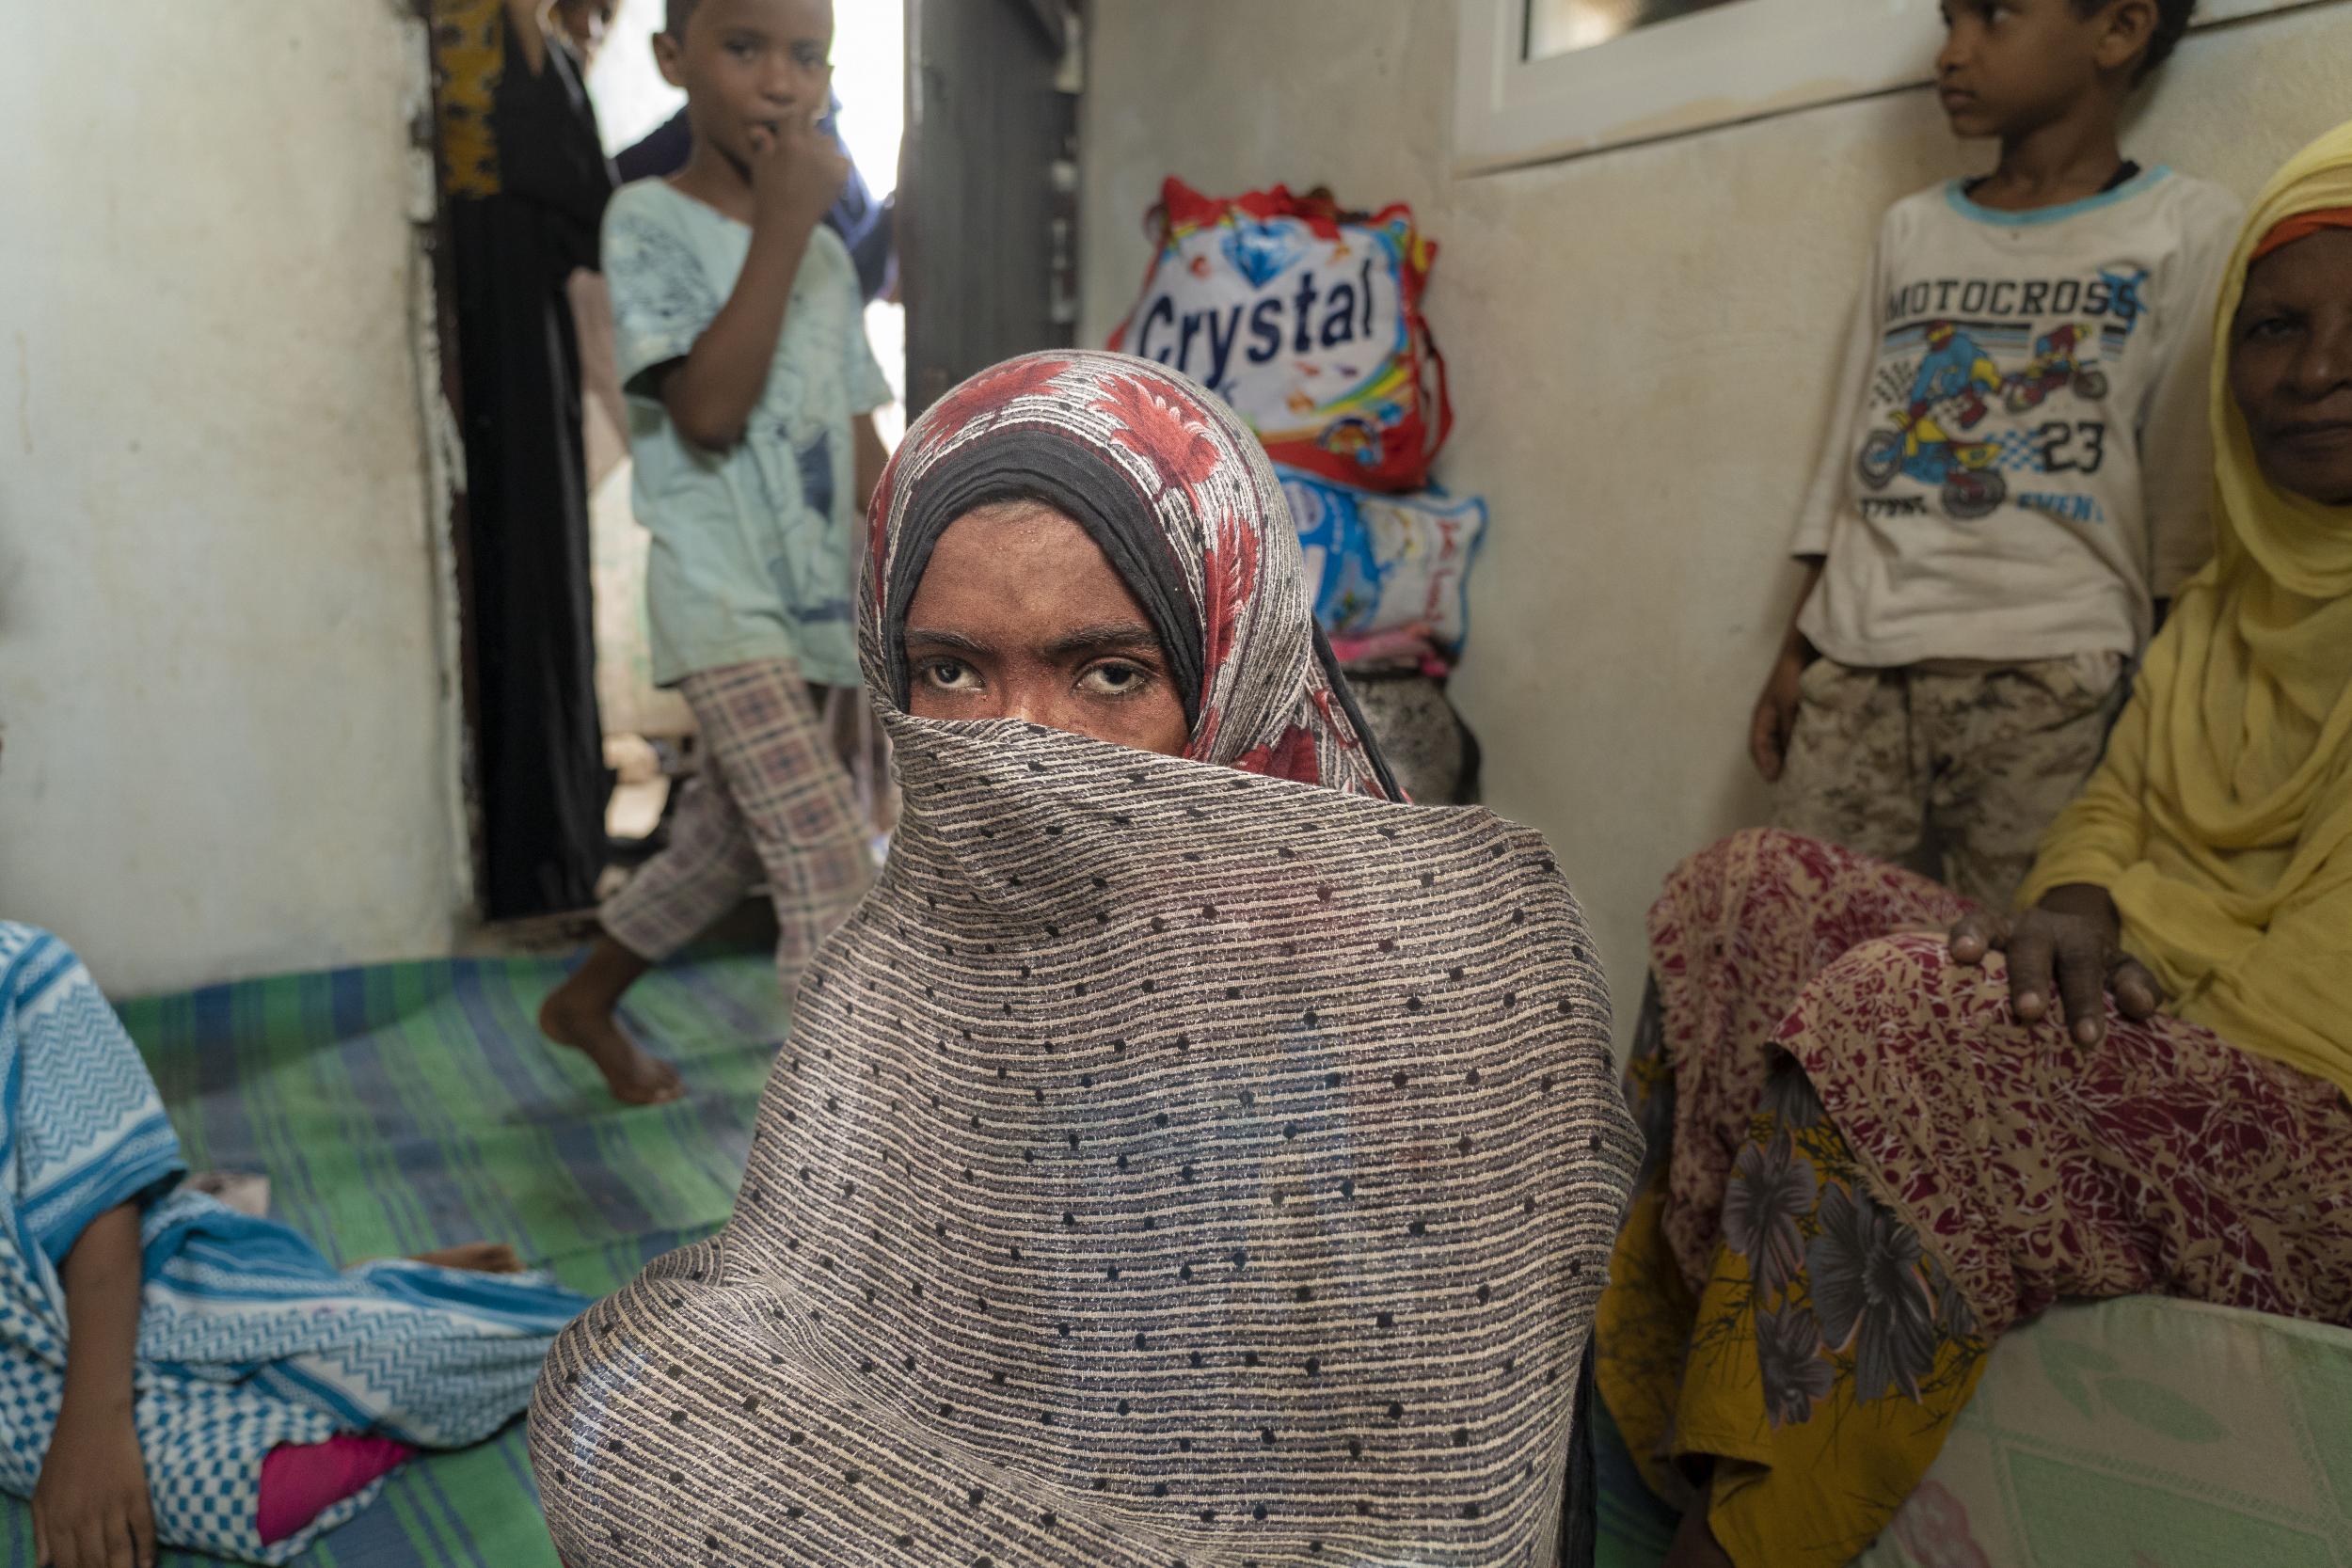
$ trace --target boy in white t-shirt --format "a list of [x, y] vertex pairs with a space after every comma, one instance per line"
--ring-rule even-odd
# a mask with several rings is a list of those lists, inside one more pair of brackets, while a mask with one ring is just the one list
[[1830, 442], [1792, 541], [1808, 582], [1752, 723], [1752, 754], [1765, 777], [1780, 782], [1779, 825], [1898, 863], [1922, 863], [1968, 896], [2004, 907], [2026, 872], [2041, 834], [2098, 759], [2126, 667], [2152, 632], [2155, 609], [2209, 554], [2210, 448], [2204, 420], [2212, 310], [2241, 209], [2217, 186], [2123, 159], [2116, 132], [2128, 95], [2168, 56], [2186, 28], [2195, 0], [1947, 0], [1937, 86], [1955, 132], [2001, 141], [1996, 171], [1907, 197], [1885, 216], [1841, 376]]
[[868, 828], [818, 708], [821, 691], [859, 684], [854, 626], [857, 528], [887, 458], [871, 416], [892, 394], [864, 332], [860, 281], [849, 250], [823, 219], [842, 189], [850, 166], [818, 124], [831, 103], [832, 0], [669, 0], [656, 53], [667, 79], [687, 90], [693, 151], [676, 175], [630, 183], [611, 199], [602, 232], [620, 375], [630, 404], [635, 515], [652, 534], [646, 590], [656, 683], [677, 689], [693, 711], [706, 763], [681, 798], [668, 846], [599, 909], [600, 936], [582, 964], [541, 1005], [542, 1033], [588, 1055], [622, 1101], [658, 1104], [685, 1092], [675, 1069], [633, 1040], [615, 1016], [627, 990], [765, 881], [776, 918], [778, 979], [788, 996], [819, 942], [859, 902], [874, 877]]

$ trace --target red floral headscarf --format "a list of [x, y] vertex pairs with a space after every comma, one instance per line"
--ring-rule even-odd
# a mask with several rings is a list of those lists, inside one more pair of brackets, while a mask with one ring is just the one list
[[902, 709], [909, 697], [903, 634], [906, 610], [939, 536], [957, 519], [989, 503], [1025, 498], [1051, 504], [1089, 531], [1152, 619], [1172, 668], [1190, 726], [1189, 758], [1395, 800], [1403, 798], [1359, 715], [1311, 612], [1292, 516], [1263, 447], [1221, 400], [1160, 363], [1106, 352], [1054, 351], [1014, 358], [969, 379], [915, 423], [884, 474], [874, 499], [860, 641], [869, 689]]

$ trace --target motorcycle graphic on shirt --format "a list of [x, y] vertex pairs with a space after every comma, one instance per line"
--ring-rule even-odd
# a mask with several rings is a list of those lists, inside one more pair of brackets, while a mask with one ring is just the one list
[[[1889, 328], [1872, 399], [1881, 413], [1854, 458], [1866, 514], [1886, 516], [1939, 513], [1953, 522], [1976, 522], [2009, 505], [2085, 521], [2099, 510], [2094, 499], [2073, 491], [2061, 476], [2097, 472], [2107, 455], [2109, 427], [2105, 405], [2113, 383], [2102, 357], [2122, 352], [2137, 321], [2137, 290], [2146, 274], [2138, 269], [2100, 274], [2099, 309], [2106, 322], [2065, 319], [2035, 334], [2028, 324], [1930, 317]], [[1931, 494], [1882, 496], [1900, 481], [1926, 487]]]
[[1992, 358], [1965, 333], [1949, 322], [1937, 322], [1926, 328], [1929, 352], [1916, 370], [1908, 404], [1892, 415], [1892, 426], [1871, 432], [1857, 461], [1861, 480], [1871, 490], [1883, 490], [1899, 474], [1939, 487], [1945, 512], [1956, 520], [1972, 520], [1989, 515], [2008, 497], [2007, 482], [1996, 467], [2001, 452], [1998, 444], [1963, 438], [1990, 411], [1989, 398], [2003, 394], [2006, 380]]
[[2090, 328], [2069, 323], [2035, 340], [2033, 360], [2018, 374], [2009, 379], [2004, 391], [2004, 402], [2010, 414], [2023, 414], [2038, 406], [2058, 390], [2070, 388], [2084, 401], [2097, 403], [2105, 398], [2109, 388], [2106, 374], [2094, 362], [2084, 357], [2084, 344], [2091, 338]]

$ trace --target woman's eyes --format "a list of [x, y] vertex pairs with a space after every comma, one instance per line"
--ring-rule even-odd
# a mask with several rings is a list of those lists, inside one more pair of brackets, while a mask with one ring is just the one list
[[1152, 673], [1140, 665], [1120, 660], [1106, 660], [1089, 667], [1080, 677], [1080, 688], [1093, 695], [1116, 697], [1131, 696], [1151, 684]]
[[2300, 324], [2293, 316], [2285, 314], [2269, 314], [2250, 320], [2241, 330], [2241, 341], [2279, 341], [2292, 335]]
[[[1102, 659], [1082, 669], [1076, 679], [1076, 689], [1089, 697], [1118, 699], [1132, 697], [1148, 689], [1156, 677], [1152, 669], [1129, 659]], [[978, 670], [964, 660], [950, 657], [935, 657], [919, 660], [915, 667], [916, 678], [927, 688], [936, 691], [967, 694], [980, 691], [988, 685]]]
[[824, 69], [829, 62], [824, 52], [809, 47], [803, 47], [795, 51], [795, 63], [801, 70], [813, 71]]

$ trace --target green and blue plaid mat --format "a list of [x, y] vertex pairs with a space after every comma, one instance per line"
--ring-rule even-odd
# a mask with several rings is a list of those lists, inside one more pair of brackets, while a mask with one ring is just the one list
[[[343, 1263], [481, 1240], [506, 1241], [575, 1290], [600, 1295], [628, 1281], [648, 1259], [715, 1228], [731, 1212], [759, 1094], [787, 1023], [767, 953], [701, 954], [658, 968], [631, 991], [626, 1015], [642, 1037], [660, 1043], [690, 1085], [686, 1101], [648, 1111], [617, 1107], [584, 1057], [548, 1046], [534, 1027], [537, 1006], [566, 967], [551, 959], [461, 960], [342, 970], [235, 984], [122, 1005], [119, 1011], [151, 1069], [194, 1168], [266, 1173], [274, 1212]], [[381, 1501], [297, 1560], [306, 1568], [555, 1568], [516, 1424], [487, 1445], [415, 1463], [392, 1478]], [[1670, 1526], [1633, 1478], [1613, 1430], [1600, 1434], [1600, 1568], [1645, 1568], [1661, 1560]], [[30, 1511], [3, 1497], [8, 1568], [32, 1568]], [[168, 1552], [165, 1563], [189, 1568], [210, 1560]]]
[[[717, 1227], [732, 1210], [758, 1097], [787, 1022], [768, 954], [704, 955], [654, 971], [631, 992], [625, 1016], [676, 1063], [691, 1090], [684, 1101], [647, 1111], [616, 1106], [585, 1058], [548, 1046], [534, 1027], [537, 1006], [566, 967], [551, 959], [464, 960], [343, 970], [235, 984], [121, 1006], [120, 1013], [152, 1070], [194, 1168], [262, 1172], [270, 1178], [273, 1211], [343, 1263], [479, 1240], [504, 1241], [580, 1291], [601, 1295], [627, 1281], [650, 1259]], [[555, 1568], [516, 1424], [486, 1446], [414, 1464], [393, 1478], [382, 1501], [298, 1560], [307, 1568], [469, 1564], [484, 1568]], [[34, 1562], [29, 1510], [3, 1497], [9, 1568]], [[167, 1553], [174, 1565], [208, 1560]]]

